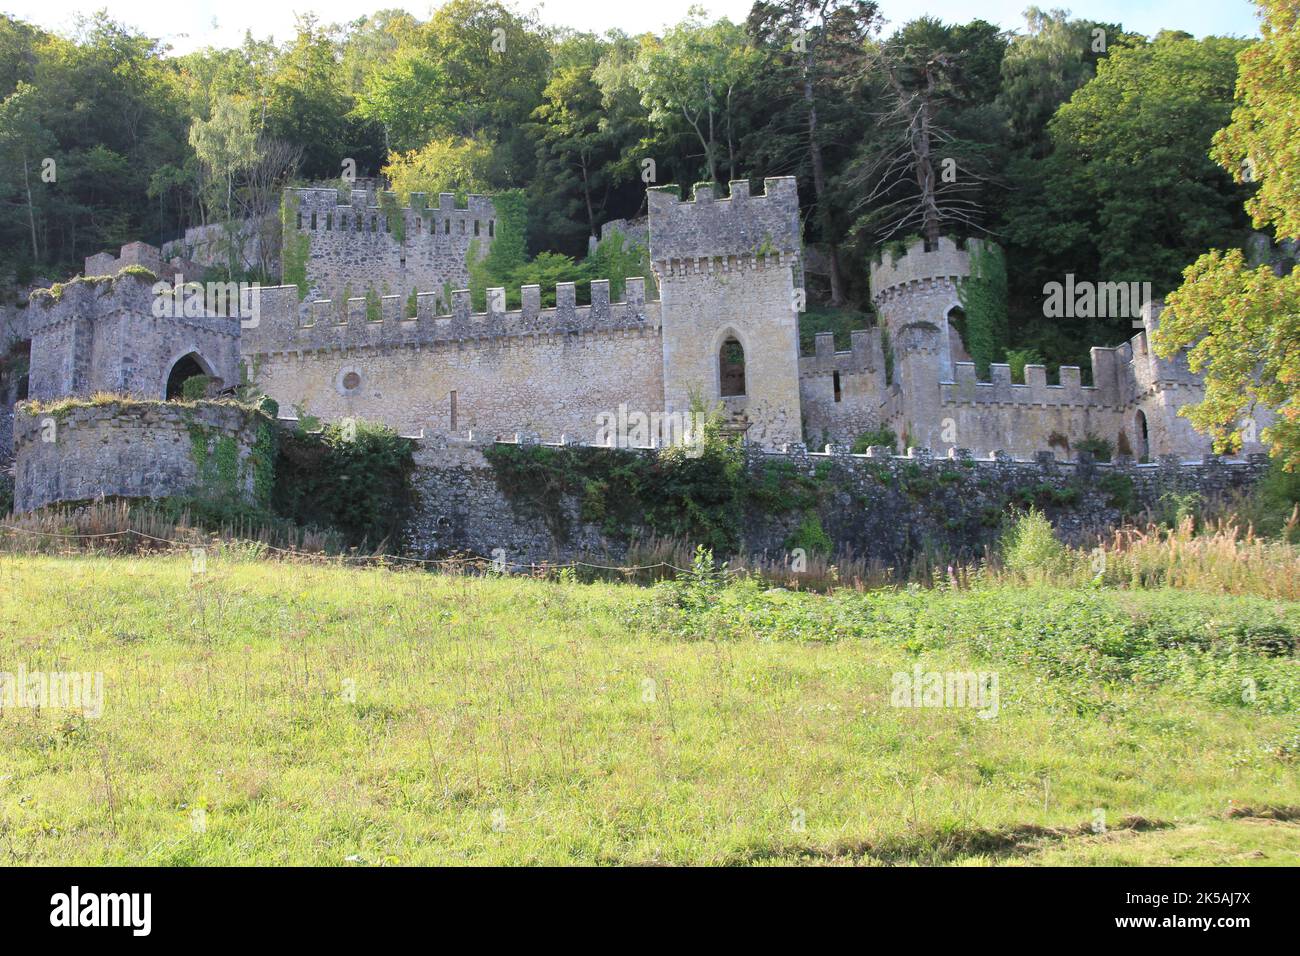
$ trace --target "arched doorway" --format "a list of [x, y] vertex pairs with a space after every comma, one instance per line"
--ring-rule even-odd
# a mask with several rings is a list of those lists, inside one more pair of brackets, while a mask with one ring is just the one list
[[174, 364], [167, 377], [165, 392], [165, 398], [170, 401], [179, 399], [183, 397], [183, 389], [185, 381], [196, 376], [205, 376], [210, 374], [197, 353], [191, 352], [178, 359]]
[[1139, 461], [1145, 461], [1149, 459], [1150, 451], [1147, 420], [1143, 411], [1139, 410], [1135, 413], [1134, 427], [1136, 442], [1135, 454]]
[[745, 396], [746, 391], [745, 357], [742, 345], [735, 336], [731, 335], [722, 342], [719, 353], [719, 380], [721, 397]]

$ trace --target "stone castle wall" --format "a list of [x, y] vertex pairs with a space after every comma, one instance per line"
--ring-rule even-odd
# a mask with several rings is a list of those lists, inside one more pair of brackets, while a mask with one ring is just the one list
[[[1147, 304], [1141, 318], [1142, 331], [1120, 347], [1091, 349], [1091, 384], [1085, 385], [1079, 367], [1061, 366], [1058, 385], [1048, 385], [1044, 366], [1027, 365], [1024, 384], [1012, 384], [1009, 365], [993, 363], [988, 381], [978, 381], [974, 364], [959, 353], [959, 340], [947, 317], [960, 303], [959, 288], [970, 269], [971, 240], [964, 249], [944, 237], [932, 251], [916, 243], [901, 257], [886, 256], [871, 268], [872, 295], [879, 322], [878, 338], [856, 340], [851, 352], [834, 352], [829, 338], [818, 337], [817, 354], [800, 358], [800, 378], [806, 434], [813, 439], [849, 443], [863, 431], [886, 424], [898, 435], [902, 446], [925, 448], [941, 455], [961, 446], [982, 455], [1001, 448], [1024, 459], [1047, 447], [1071, 456], [1084, 439], [1094, 437], [1108, 441], [1116, 451], [1152, 459], [1164, 454], [1202, 455], [1210, 450], [1209, 438], [1196, 432], [1178, 410], [1203, 398], [1201, 377], [1190, 372], [1184, 354], [1168, 360], [1155, 358], [1147, 342], [1159, 323], [1159, 304]], [[1256, 436], [1271, 419], [1266, 409], [1256, 412], [1255, 440], [1246, 442], [1244, 454], [1266, 451]], [[887, 334], [893, 355], [893, 380], [885, 383], [883, 338]], [[839, 375], [838, 402], [833, 380]]]
[[496, 234], [496, 210], [490, 197], [471, 195], [462, 209], [452, 194], [439, 194], [437, 206], [427, 206], [424, 193], [413, 193], [407, 206], [398, 206], [393, 195], [353, 189], [349, 202], [342, 202], [335, 188], [293, 189], [287, 198], [292, 216], [283, 235], [282, 263], [287, 267], [294, 257], [293, 245], [306, 236], [309, 247], [305, 276], [313, 298], [326, 298], [340, 301], [372, 291], [406, 298], [412, 291], [441, 294], [445, 288], [460, 289], [468, 286], [470, 255], [485, 257]]
[[729, 199], [715, 199], [713, 186], [697, 185], [693, 201], [683, 202], [673, 192], [653, 189], [648, 192], [650, 256], [658, 278], [662, 306], [664, 407], [672, 412], [687, 413], [696, 395], [710, 405], [721, 396], [719, 351], [729, 338], [738, 341], [743, 350], [745, 371], [744, 395], [723, 398], [727, 411], [748, 421], [747, 440], [767, 448], [802, 439], [797, 318], [801, 302], [801, 238], [796, 181], [791, 177], [766, 179], [764, 195], [751, 195], [748, 181], [731, 182]]
[[[819, 454], [795, 445], [778, 453], [750, 448], [745, 464], [752, 474], [777, 465], [816, 483], [821, 488], [816, 517], [833, 542], [836, 555], [851, 555], [899, 568], [929, 548], [978, 558], [999, 536], [1008, 500], [1025, 492], [1041, 494], [1044, 487], [1066, 493], [1069, 504], [1041, 503], [1063, 541], [1085, 546], [1120, 524], [1126, 513], [1157, 507], [1163, 494], [1197, 492], [1209, 497], [1247, 488], [1267, 470], [1267, 456], [1229, 462], [1212, 456], [1188, 462], [1167, 458], [1154, 465], [1074, 463], [1046, 456], [1034, 461], [1015, 461], [1000, 452], [997, 458], [977, 459], [959, 453], [948, 459], [921, 453], [908, 457], [883, 454], [849, 455], [840, 447]], [[434, 557], [463, 552], [491, 558], [499, 548], [511, 564], [627, 556], [629, 539], [651, 537], [650, 528], [623, 528], [619, 537], [607, 536], [598, 525], [582, 519], [580, 501], [564, 500], [566, 535], [558, 538], [528, 505], [504, 492], [484, 452], [490, 443], [436, 441], [418, 443], [415, 480], [419, 504], [406, 529], [404, 544], [414, 555]], [[741, 551], [781, 559], [789, 554], [792, 537], [807, 515], [795, 510], [784, 514], [750, 513], [745, 516]], [[602, 450], [611, 456], [655, 455], [654, 449]]]
[[155, 402], [133, 403], [112, 402], [76, 406], [62, 411], [42, 412], [25, 403], [18, 406], [14, 432], [16, 461], [15, 512], [26, 512], [55, 502], [92, 500], [103, 497], [159, 498], [192, 494], [211, 478], [223, 443], [233, 456], [233, 492], [245, 501], [253, 500], [254, 472], [250, 457], [263, 416], [241, 405], [207, 402], [184, 405]]
[[30, 398], [40, 400], [91, 396], [102, 391], [145, 399], [164, 399], [169, 372], [180, 358], [195, 354], [204, 370], [229, 385], [238, 384], [240, 323], [239, 317], [210, 316], [156, 315], [157, 298], [152, 277], [126, 272], [113, 277], [68, 282], [55, 290], [34, 294], [28, 309], [28, 329], [31, 339]]
[[471, 314], [468, 291], [453, 292], [451, 316], [435, 315], [432, 295], [421, 295], [416, 317], [406, 319], [397, 296], [385, 298], [379, 321], [367, 319], [364, 299], [350, 302], [343, 322], [336, 304], [324, 300], [300, 309], [294, 288], [263, 290], [257, 326], [245, 329], [243, 348], [250, 379], [285, 408], [330, 421], [351, 417], [383, 422], [405, 433], [453, 433], [471, 429], [512, 434], [519, 429], [570, 434], [587, 442], [595, 439], [600, 414], [616, 413], [621, 403], [646, 413], [662, 411], [663, 396], [659, 302], [645, 302], [643, 279], [627, 279], [625, 301], [610, 302], [608, 281], [591, 282], [591, 305], [577, 306], [572, 282], [557, 285], [555, 308], [540, 308], [540, 287], [533, 285], [522, 288], [522, 309], [506, 311], [504, 290], [488, 290], [489, 312]]

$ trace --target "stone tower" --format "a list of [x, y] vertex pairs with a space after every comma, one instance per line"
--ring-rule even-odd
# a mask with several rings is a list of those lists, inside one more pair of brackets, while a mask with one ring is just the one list
[[491, 197], [470, 194], [463, 209], [452, 194], [440, 193], [436, 205], [427, 205], [425, 193], [411, 193], [409, 205], [399, 206], [395, 194], [355, 189], [344, 202], [336, 188], [286, 189], [282, 260], [286, 284], [304, 280], [313, 298], [329, 298], [340, 304], [371, 291], [383, 295], [399, 295], [404, 302], [411, 293], [437, 293], [443, 310], [451, 305], [445, 291], [467, 287], [470, 260], [485, 258], [496, 236], [497, 214]]
[[648, 191], [650, 254], [660, 289], [665, 412], [688, 413], [692, 396], [699, 395], [709, 406], [721, 401], [729, 414], [747, 425], [747, 441], [769, 448], [802, 440], [798, 367], [798, 314], [802, 300], [801, 238], [796, 181], [791, 177], [765, 179], [765, 195], [751, 197], [747, 180], [731, 182], [729, 198], [715, 199], [713, 185], [697, 185], [693, 201], [682, 201], [672, 186]]
[[226, 387], [239, 384], [240, 317], [209, 314], [187, 315], [175, 296], [159, 295], [159, 288], [170, 288], [147, 273], [126, 270], [115, 276], [73, 280], [56, 289], [39, 291], [32, 296], [28, 319], [31, 338], [30, 398], [45, 401], [68, 397], [87, 398], [101, 392], [155, 400], [168, 398], [170, 384], [189, 375], [209, 375]]
[[[872, 265], [870, 273], [872, 302], [892, 353], [893, 373], [883, 418], [906, 443], [923, 448], [940, 448], [945, 444], [941, 437], [940, 393], [938, 383], [953, 381], [954, 351], [960, 352], [962, 343], [948, 320], [953, 311], [961, 308], [958, 292], [961, 281], [971, 275], [970, 252], [945, 236], [929, 251], [919, 239], [895, 260], [886, 250], [880, 263]], [[968, 247], [976, 246], [979, 240], [970, 240]]]

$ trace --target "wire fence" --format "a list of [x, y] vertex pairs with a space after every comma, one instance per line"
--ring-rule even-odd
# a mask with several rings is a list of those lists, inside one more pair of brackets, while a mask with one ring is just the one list
[[[306, 559], [316, 562], [329, 562], [386, 565], [390, 563], [443, 569], [471, 567], [516, 572], [527, 569], [533, 573], [549, 573], [567, 569], [583, 568], [625, 574], [639, 573], [665, 569], [680, 573], [689, 573], [693, 570], [664, 561], [633, 565], [601, 564], [576, 560], [561, 562], [513, 562], [497, 556], [490, 557], [470, 553], [438, 558], [418, 558], [388, 553], [363, 555], [357, 554], [331, 554], [283, 548], [263, 542], [249, 542], [258, 548], [287, 558]], [[0, 531], [33, 537], [75, 541], [115, 539], [131, 536], [179, 550], [205, 547], [196, 541], [164, 538], [131, 528], [99, 533], [73, 533], [31, 529], [0, 524]], [[724, 566], [719, 573], [731, 573], [733, 569]]]

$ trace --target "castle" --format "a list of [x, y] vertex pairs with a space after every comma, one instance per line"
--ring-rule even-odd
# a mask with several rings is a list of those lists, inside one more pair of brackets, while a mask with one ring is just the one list
[[[1183, 358], [1158, 360], [1147, 345], [1160, 307], [1145, 308], [1140, 332], [1120, 347], [1092, 349], [1089, 385], [1077, 367], [1061, 367], [1059, 384], [1048, 385], [1044, 366], [1027, 365], [1023, 384], [1011, 382], [1009, 365], [992, 365], [990, 382], [979, 381], [950, 322], [976, 241], [964, 248], [945, 238], [932, 250], [919, 243], [870, 267], [876, 327], [852, 333], [850, 350], [837, 352], [831, 333], [817, 334], [813, 355], [800, 355], [798, 330], [803, 301], [803, 255], [796, 181], [767, 178], [763, 194], [752, 194], [748, 181], [731, 182], [727, 198], [700, 184], [689, 201], [666, 187], [648, 191], [648, 240], [657, 298], [647, 295], [646, 278], [628, 278], [620, 300], [612, 300], [609, 280], [593, 280], [583, 305], [572, 282], [556, 285], [553, 306], [544, 307], [538, 285], [519, 289], [520, 309], [506, 309], [505, 289], [488, 289], [486, 312], [474, 313], [467, 286], [471, 261], [487, 254], [498, 230], [492, 199], [473, 195], [463, 205], [444, 193], [434, 206], [418, 193], [403, 207], [390, 195], [354, 189], [344, 202], [335, 188], [290, 190], [285, 200], [282, 266], [296, 284], [251, 289], [238, 316], [160, 308], [152, 277], [128, 269], [113, 280], [81, 280], [33, 297], [25, 319], [31, 358], [26, 393], [39, 401], [108, 392], [155, 400], [174, 395], [183, 378], [204, 373], [228, 388], [246, 381], [296, 413], [331, 422], [349, 418], [382, 422], [407, 435], [438, 436], [531, 434], [595, 444], [601, 423], [623, 408], [664, 417], [719, 403], [750, 446], [770, 451], [801, 444], [847, 445], [865, 431], [889, 427], [909, 445], [942, 456], [955, 453], [1030, 459], [1047, 449], [1071, 459], [1082, 439], [1097, 437], [1138, 458], [1205, 455], [1210, 443], [1176, 413], [1204, 392]], [[143, 263], [141, 250], [128, 248], [120, 261], [104, 255], [87, 260], [87, 271]], [[18, 501], [29, 507], [72, 496], [70, 491], [25, 495], [19, 442]], [[152, 271], [167, 284], [187, 261], [157, 256]]]

